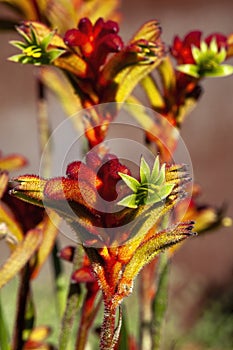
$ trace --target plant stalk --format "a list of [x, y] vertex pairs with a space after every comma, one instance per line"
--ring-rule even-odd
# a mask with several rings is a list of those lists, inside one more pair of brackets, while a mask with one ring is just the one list
[[[66, 350], [68, 346], [73, 325], [75, 317], [77, 314], [79, 307], [81, 299], [81, 290], [80, 285], [71, 282], [69, 288], [65, 312], [64, 313], [62, 322], [61, 326], [61, 330], [59, 340], [59, 350]], [[79, 268], [81, 263], [80, 254], [81, 256], [79, 247], [76, 247], [73, 266], [73, 272]]]
[[[108, 300], [104, 302], [104, 317], [101, 329], [100, 342], [100, 350], [113, 350], [118, 340], [118, 336], [116, 335], [119, 335], [115, 327], [116, 321], [116, 317], [117, 307], [114, 302], [111, 301], [113, 300]], [[120, 324], [119, 324], [117, 328], [118, 328], [122, 325]]]
[[24, 344], [23, 333], [25, 325], [25, 318], [27, 306], [28, 297], [30, 292], [30, 267], [28, 262], [23, 269], [20, 278], [19, 292], [18, 296], [17, 307], [17, 311], [14, 329], [13, 342], [12, 350], [22, 350]]
[[1, 299], [0, 300], [0, 349], [5, 350], [10, 350], [9, 339], [9, 334], [7, 326], [4, 315], [2, 306]]

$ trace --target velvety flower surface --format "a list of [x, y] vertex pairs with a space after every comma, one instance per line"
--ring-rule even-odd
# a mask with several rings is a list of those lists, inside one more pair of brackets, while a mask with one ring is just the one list
[[64, 38], [65, 43], [70, 47], [73, 47], [80, 50], [81, 55], [88, 61], [94, 71], [100, 67], [106, 60], [108, 54], [111, 53], [120, 51], [123, 47], [123, 42], [121, 38], [118, 34], [119, 28], [117, 23], [113, 21], [109, 20], [105, 22], [101, 17], [96, 21], [94, 26], [88, 18], [84, 18], [80, 20], [78, 25], [78, 29], [71, 29], [66, 32]]
[[[82, 268], [74, 273], [73, 278], [76, 282], [80, 281], [93, 282], [93, 272], [103, 293], [105, 302], [116, 308], [123, 298], [131, 292], [134, 279], [143, 266], [152, 260], [161, 250], [181, 241], [192, 235], [193, 222], [189, 221], [172, 226], [162, 225], [163, 218], [168, 215], [185, 195], [184, 186], [190, 179], [184, 166], [174, 165], [165, 168], [165, 166], [160, 167], [158, 157], [151, 169], [143, 158], [140, 165], [138, 180], [131, 175], [130, 170], [113, 155], [107, 153], [102, 159], [93, 153], [86, 158], [86, 164], [76, 161], [68, 165], [66, 176], [47, 180], [41, 179], [35, 176], [25, 175], [15, 179], [18, 183], [12, 192], [12, 194], [24, 200], [55, 209], [73, 228], [81, 241], [92, 265], [84, 264]], [[135, 196], [140, 199], [135, 201], [136, 205], [130, 206], [122, 200], [132, 193], [132, 183], [137, 185]], [[62, 253], [67, 260], [72, 259], [73, 255], [72, 247]], [[164, 192], [158, 192], [159, 198], [156, 194], [158, 184], [164, 188]], [[144, 199], [148, 193], [148, 202]]]

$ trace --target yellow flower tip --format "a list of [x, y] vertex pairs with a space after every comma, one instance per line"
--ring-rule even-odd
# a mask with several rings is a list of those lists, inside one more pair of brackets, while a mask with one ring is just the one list
[[224, 217], [222, 220], [222, 225], [225, 227], [231, 227], [233, 223], [233, 222], [232, 218], [228, 217]]
[[16, 178], [11, 179], [10, 183], [12, 188], [10, 192], [11, 196], [12, 195], [30, 202], [30, 199], [34, 199], [40, 201], [44, 200], [43, 199], [43, 191], [45, 186], [46, 180], [42, 179], [35, 175], [23, 175]]

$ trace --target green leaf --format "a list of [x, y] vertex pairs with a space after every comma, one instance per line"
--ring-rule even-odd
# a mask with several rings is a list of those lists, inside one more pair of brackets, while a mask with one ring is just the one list
[[153, 350], [160, 350], [161, 340], [162, 328], [164, 321], [167, 308], [168, 296], [169, 267], [169, 263], [168, 258], [166, 253], [160, 255], [158, 270], [158, 279], [157, 290], [153, 302], [152, 307], [152, 311], [153, 315], [152, 318], [152, 322]]
[[136, 207], [137, 209], [137, 205], [136, 202], [137, 196], [136, 194], [132, 194], [132, 195], [127, 196], [117, 203], [119, 205], [135, 209]]
[[199, 63], [200, 61], [201, 52], [200, 51], [196, 46], [193, 46], [191, 50], [192, 52], [193, 57], [196, 63]]
[[157, 156], [152, 169], [150, 181], [153, 183], [155, 183], [159, 175], [160, 169], [160, 167], [159, 156]]
[[129, 332], [127, 320], [127, 316], [126, 309], [124, 305], [122, 305], [122, 323], [120, 335], [119, 344], [118, 350], [127, 350], [129, 346]]
[[202, 53], [206, 53], [208, 50], [208, 46], [206, 42], [205, 41], [201, 41], [200, 46], [200, 50]]
[[150, 168], [149, 166], [143, 157], [141, 157], [140, 168], [140, 180], [142, 184], [144, 183], [148, 183], [150, 180]]
[[159, 193], [160, 192], [154, 192], [153, 194], [149, 195], [148, 196], [146, 199], [145, 204], [149, 205], [150, 204], [154, 204], [162, 201], [162, 199]]
[[219, 64], [223, 62], [224, 61], [225, 61], [227, 54], [226, 50], [224, 49], [226, 48], [221, 48], [220, 52], [216, 55], [216, 60]]
[[160, 169], [160, 171], [155, 183], [157, 184], [155, 185], [162, 185], [165, 181], [165, 166], [167, 165], [163, 164]]
[[18, 27], [16, 28], [18, 33], [22, 36], [28, 45], [31, 45], [31, 38], [21, 29], [19, 28], [21, 27]]
[[9, 335], [8, 329], [4, 315], [2, 306], [1, 299], [0, 300], [0, 349], [3, 350], [10, 350]]
[[161, 199], [161, 200], [167, 198], [171, 193], [175, 185], [176, 184], [167, 184], [165, 183], [159, 190], [158, 194]]
[[215, 37], [214, 36], [210, 43], [209, 47], [210, 51], [216, 54], [218, 53], [218, 47], [217, 42]]
[[233, 74], [233, 66], [227, 65], [223, 65], [216, 67], [213, 71], [209, 72], [208, 71], [203, 74], [204, 76], [209, 77], [221, 77], [228, 76], [232, 74]]
[[15, 47], [20, 49], [23, 50], [26, 48], [27, 48], [28, 45], [25, 43], [20, 41], [12, 40], [8, 42]]
[[39, 42], [35, 32], [31, 24], [30, 26], [31, 41], [31, 42], [35, 44], [37, 46], [39, 46]]
[[48, 55], [51, 63], [52, 62], [55, 60], [64, 53], [64, 50], [56, 49], [58, 50], [52, 50], [48, 51]]
[[200, 76], [198, 70], [198, 66], [193, 64], [182, 64], [184, 65], [180, 65], [176, 67], [177, 70], [183, 73], [187, 74], [196, 78], [199, 78]]
[[52, 39], [55, 34], [55, 31], [51, 31], [48, 35], [43, 38], [40, 44], [41, 48], [46, 51], [46, 50]]
[[23, 54], [16, 54], [18, 55], [14, 55], [8, 58], [9, 61], [16, 62], [17, 63], [22, 61], [22, 59], [26, 56]]
[[140, 184], [138, 180], [129, 175], [119, 172], [118, 173], [119, 175], [129, 188], [134, 192], [136, 192], [138, 188], [139, 186], [140, 188]]

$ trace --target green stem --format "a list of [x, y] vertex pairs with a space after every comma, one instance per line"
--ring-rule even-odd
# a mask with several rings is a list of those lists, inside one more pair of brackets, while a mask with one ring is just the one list
[[[48, 113], [46, 94], [45, 87], [43, 83], [38, 76], [37, 83], [37, 94], [38, 98], [37, 117], [38, 132], [39, 140], [40, 155], [42, 155], [44, 151], [50, 136], [49, 118]], [[46, 178], [48, 178], [51, 174], [51, 149], [47, 145], [46, 154], [43, 158], [43, 171], [42, 176]]]
[[[61, 330], [59, 340], [59, 350], [66, 350], [68, 346], [72, 329], [75, 317], [77, 314], [79, 307], [81, 299], [81, 290], [79, 285], [77, 284], [73, 284], [71, 281], [70, 285], [67, 300], [66, 307], [63, 318], [61, 326]], [[79, 268], [81, 264], [81, 261], [80, 256], [81, 256], [79, 247], [76, 247], [74, 259], [73, 272]]]
[[155, 284], [153, 277], [152, 277], [150, 286], [148, 286], [148, 274], [150, 277], [150, 273], [149, 269], [154, 267], [151, 266], [153, 265], [148, 265], [141, 271], [139, 289], [139, 296], [140, 300], [139, 305], [139, 349], [151, 349], [152, 344], [151, 333], [151, 299], [148, 295], [148, 289], [154, 288], [154, 282]]
[[90, 309], [90, 305], [87, 305], [88, 301], [88, 299], [93, 297], [93, 295], [91, 291], [89, 292], [88, 290], [85, 300], [83, 304], [82, 315], [81, 319], [80, 320], [75, 349], [78, 350], [85, 350], [85, 348], [88, 338], [89, 331], [102, 303], [102, 299], [99, 300], [96, 305], [91, 308]]
[[52, 259], [52, 264], [54, 275], [55, 288], [56, 292], [56, 296], [57, 308], [59, 317], [62, 317], [65, 308], [66, 302], [66, 283], [64, 275], [63, 268], [61, 261], [58, 256], [59, 247], [58, 241], [56, 240], [53, 248], [51, 257]]
[[23, 333], [25, 325], [25, 316], [26, 314], [28, 297], [30, 292], [30, 267], [28, 263], [27, 263], [23, 269], [20, 278], [20, 282], [17, 306], [17, 312], [14, 329], [13, 342], [12, 350], [22, 350], [24, 344]]
[[161, 345], [161, 340], [162, 330], [166, 312], [167, 307], [168, 291], [168, 280], [169, 262], [167, 253], [162, 253], [160, 257], [158, 269], [158, 277], [159, 275], [158, 286], [156, 296], [153, 302], [152, 309], [152, 313], [153, 313], [151, 329], [152, 335], [152, 350], [159, 350]]
[[1, 298], [0, 300], [0, 349], [3, 350], [10, 350], [9, 339], [9, 334], [7, 325], [5, 319], [1, 302]]

